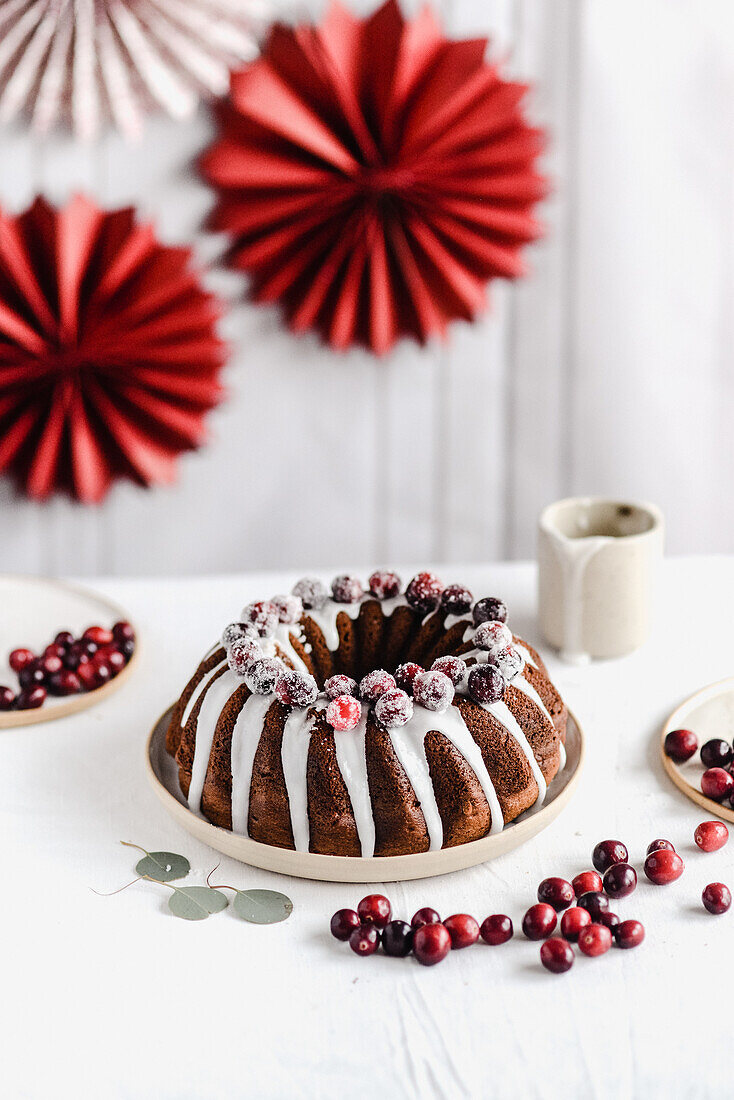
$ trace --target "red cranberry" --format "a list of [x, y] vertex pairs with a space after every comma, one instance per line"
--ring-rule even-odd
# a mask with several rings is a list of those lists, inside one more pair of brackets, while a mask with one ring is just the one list
[[107, 647], [103, 651], [104, 657], [111, 669], [113, 676], [116, 676], [125, 666], [127, 662], [123, 654], [118, 649]]
[[68, 649], [65, 656], [64, 661], [65, 666], [73, 671], [77, 670], [80, 664], [87, 663], [90, 659], [86, 649], [86, 643], [74, 642]]
[[465, 681], [468, 671], [467, 665], [462, 658], [448, 655], [436, 659], [431, 666], [431, 671], [437, 671], [442, 673], [450, 679], [454, 687], [458, 687]]
[[363, 598], [364, 592], [361, 582], [357, 578], [344, 574], [336, 577], [332, 583], [332, 597], [335, 602], [346, 604], [357, 603]]
[[628, 862], [628, 852], [626, 846], [619, 841], [613, 840], [606, 840], [600, 842], [595, 846], [592, 857], [593, 864], [597, 871], [603, 874], [607, 870], [613, 865]]
[[41, 670], [45, 678], [49, 678], [62, 670], [63, 666], [62, 658], [54, 654], [49, 654], [48, 656], [44, 656], [39, 659], [38, 666]]
[[655, 851], [664, 850], [675, 851], [673, 844], [665, 839], [656, 839], [649, 844], [645, 853], [648, 855]]
[[578, 942], [579, 950], [586, 956], [594, 957], [606, 953], [612, 945], [612, 933], [610, 929], [599, 923], [592, 923], [580, 931]]
[[61, 631], [54, 637], [54, 644], [60, 647], [64, 650], [67, 650], [70, 646], [74, 644], [75, 639], [72, 633], [68, 631]]
[[557, 921], [556, 913], [552, 906], [544, 903], [540, 903], [530, 907], [523, 918], [522, 929], [525, 936], [531, 940], [547, 939], [555, 929]]
[[78, 675], [74, 672], [68, 669], [63, 669], [50, 677], [49, 684], [49, 689], [52, 694], [58, 696], [66, 696], [79, 693], [82, 689], [81, 681]]
[[727, 842], [729, 834], [727, 826], [723, 822], [715, 821], [707, 821], [698, 825], [694, 833], [694, 839], [697, 846], [704, 852], [712, 852], [718, 850], [724, 846]]
[[379, 697], [374, 709], [374, 716], [379, 723], [387, 728], [397, 728], [407, 723], [413, 715], [414, 709], [412, 700], [408, 694], [399, 688], [395, 688]]
[[475, 702], [491, 704], [500, 701], [503, 697], [506, 685], [503, 675], [494, 664], [482, 663], [471, 667], [468, 679], [468, 693]]
[[615, 928], [620, 922], [619, 917], [614, 913], [608, 910], [607, 912], [601, 913], [597, 919], [596, 923], [602, 924], [613, 932]]
[[395, 679], [398, 687], [410, 695], [412, 695], [413, 689], [413, 683], [417, 675], [421, 674], [425, 671], [423, 667], [413, 662], [407, 662], [399, 665], [395, 672]]
[[109, 645], [113, 640], [113, 635], [112, 631], [97, 625], [94, 625], [87, 628], [82, 635], [82, 640], [94, 642], [98, 646]]
[[135, 633], [134, 629], [130, 623], [126, 621], [119, 621], [113, 625], [112, 632], [114, 640], [118, 645], [125, 641], [135, 641]]
[[280, 674], [275, 685], [275, 693], [279, 701], [286, 706], [306, 707], [314, 703], [318, 695], [318, 687], [315, 680], [310, 674], [291, 669], [287, 669]]
[[337, 731], [345, 732], [354, 729], [359, 723], [361, 716], [361, 703], [351, 695], [342, 695], [330, 701], [326, 710], [326, 721]]
[[135, 649], [135, 642], [132, 640], [126, 640], [118, 644], [118, 648], [125, 659], [126, 664], [130, 659]]
[[464, 586], [457, 584], [452, 584], [443, 590], [441, 597], [441, 609], [448, 615], [462, 616], [470, 610], [473, 600], [472, 593]]
[[6, 686], [0, 686], [0, 711], [8, 711], [12, 709], [15, 701], [15, 694], [12, 689]]
[[46, 690], [43, 686], [38, 685], [22, 690], [15, 699], [15, 708], [18, 710], [36, 709], [42, 706], [45, 701], [47, 696]]
[[453, 950], [473, 945], [479, 937], [480, 930], [479, 925], [475, 918], [467, 914], [455, 914], [446, 919], [443, 923], [449, 933]]
[[76, 673], [82, 685], [84, 691], [94, 691], [98, 686], [96, 670], [90, 660], [86, 662], [78, 665]]
[[382, 600], [396, 597], [401, 593], [402, 583], [400, 578], [396, 573], [388, 571], [376, 571], [369, 578], [368, 584], [370, 593], [378, 599]]
[[609, 896], [615, 899], [626, 897], [635, 890], [637, 883], [637, 875], [635, 870], [629, 863], [618, 863], [611, 866], [604, 875], [603, 881], [604, 889]]
[[413, 940], [413, 953], [418, 962], [426, 966], [435, 965], [444, 959], [451, 949], [451, 937], [446, 927], [441, 923], [425, 924], [414, 931]]
[[734, 792], [734, 779], [730, 773], [719, 767], [713, 767], [705, 771], [701, 778], [701, 789], [703, 794], [714, 801], [721, 802]]
[[733, 755], [731, 745], [724, 740], [716, 738], [708, 741], [701, 747], [700, 754], [701, 761], [705, 768], [710, 768], [719, 767], [726, 768], [732, 761]]
[[415, 677], [413, 685], [413, 697], [416, 703], [430, 711], [441, 712], [448, 708], [454, 698], [455, 690], [452, 682], [447, 675], [439, 671], [426, 671]]
[[376, 894], [365, 896], [358, 905], [358, 914], [364, 924], [373, 924], [380, 928], [384, 928], [390, 919], [391, 915], [391, 905], [388, 899], [382, 895]]
[[330, 926], [331, 934], [337, 939], [341, 941], [347, 941], [353, 931], [361, 926], [361, 922], [358, 914], [354, 910], [348, 909], [342, 909], [335, 912], [331, 919]]
[[32, 651], [26, 648], [17, 648], [10, 653], [8, 660], [11, 669], [17, 674], [35, 660], [35, 656]]
[[613, 933], [617, 946], [623, 949], [631, 949], [639, 945], [644, 940], [645, 934], [644, 926], [638, 920], [626, 920], [615, 926]]
[[511, 919], [505, 915], [501, 914], [495, 914], [487, 917], [482, 923], [480, 929], [480, 933], [483, 940], [488, 944], [493, 946], [503, 944], [513, 937], [513, 925]]
[[591, 891], [584, 894], [579, 897], [577, 902], [578, 906], [587, 910], [590, 914], [593, 920], [598, 920], [601, 913], [609, 911], [610, 906], [608, 896], [602, 892]]
[[682, 874], [684, 870], [684, 862], [676, 852], [667, 850], [659, 850], [648, 855], [645, 861], [644, 868], [645, 874], [650, 881], [657, 885], [664, 885], [676, 881]]
[[394, 957], [405, 957], [411, 953], [413, 942], [413, 929], [405, 922], [401, 920], [392, 920], [387, 923], [382, 934], [382, 944], [385, 954]]
[[52, 643], [45, 647], [43, 654], [43, 658], [50, 657], [56, 657], [63, 660], [66, 653], [66, 647], [60, 645], [56, 643]]
[[698, 738], [691, 730], [683, 729], [678, 729], [670, 732], [666, 735], [664, 743], [664, 750], [667, 756], [678, 763], [683, 763], [692, 757], [698, 748]]
[[437, 577], [429, 572], [422, 572], [413, 577], [408, 586], [405, 593], [408, 604], [421, 614], [425, 615], [437, 608], [443, 589], [443, 585]]
[[702, 894], [702, 900], [704, 906], [708, 912], [714, 915], [719, 915], [725, 913], [730, 908], [732, 899], [730, 891], [727, 886], [722, 883], [716, 882], [706, 886]]
[[574, 900], [574, 891], [570, 882], [558, 877], [552, 877], [544, 880], [540, 883], [537, 893], [538, 901], [549, 904], [558, 912], [562, 911], [571, 906]]
[[566, 910], [561, 917], [561, 932], [564, 937], [571, 942], [577, 942], [580, 933], [582, 929], [591, 923], [591, 916], [587, 910], [577, 906], [575, 906]]
[[376, 952], [380, 942], [380, 934], [377, 928], [372, 924], [365, 924], [353, 930], [349, 937], [349, 946], [357, 955], [364, 956], [369, 956]]
[[486, 621], [498, 621], [504, 623], [507, 621], [507, 608], [505, 604], [501, 599], [494, 597], [486, 597], [477, 601], [473, 609], [473, 619], [475, 626]]
[[377, 669], [363, 677], [359, 684], [359, 695], [361, 699], [369, 703], [375, 703], [379, 697], [389, 691], [394, 690], [396, 686], [396, 682], [393, 676], [385, 670]]
[[18, 680], [22, 690], [31, 689], [36, 686], [43, 685], [45, 681], [45, 674], [38, 661], [34, 659], [34, 661], [26, 665], [18, 674]]
[[79, 644], [83, 653], [84, 653], [91, 659], [96, 653], [99, 648], [98, 644], [94, 641], [90, 639], [82, 639]]
[[441, 918], [435, 910], [429, 907], [425, 907], [418, 910], [414, 915], [411, 921], [412, 928], [416, 929], [428, 924], [440, 923]]
[[553, 938], [545, 941], [540, 947], [540, 957], [542, 965], [552, 973], [557, 974], [564, 973], [572, 967], [575, 957], [571, 945], [567, 940], [559, 938]]
[[101, 687], [112, 678], [112, 669], [108, 662], [103, 658], [96, 654], [91, 663], [95, 677], [96, 687]]
[[332, 700], [344, 695], [357, 697], [358, 687], [356, 680], [344, 674], [337, 674], [327, 679], [324, 684], [324, 691], [329, 699]]
[[603, 888], [602, 878], [596, 871], [584, 871], [575, 877], [572, 881], [572, 885], [576, 899], [589, 892], [602, 892]]

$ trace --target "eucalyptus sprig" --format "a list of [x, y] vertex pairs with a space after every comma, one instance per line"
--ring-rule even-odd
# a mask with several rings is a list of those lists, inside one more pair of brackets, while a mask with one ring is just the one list
[[211, 889], [220, 890], [232, 890], [234, 894], [232, 905], [234, 913], [240, 918], [250, 923], [261, 924], [272, 924], [286, 920], [293, 911], [293, 901], [281, 892], [261, 889], [244, 890], [223, 884], [211, 888], [210, 878], [219, 865], [207, 876], [207, 884]]
[[134, 848], [144, 853], [144, 857], [138, 861], [135, 870], [140, 877], [149, 877], [156, 881], [164, 883], [181, 878], [186, 877], [190, 870], [190, 862], [185, 857], [175, 853], [159, 851], [151, 852], [136, 844], [130, 842], [120, 841], [122, 845]]

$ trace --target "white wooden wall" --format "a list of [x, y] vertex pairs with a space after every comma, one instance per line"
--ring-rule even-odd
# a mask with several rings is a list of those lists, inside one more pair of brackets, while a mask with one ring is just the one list
[[[226, 374], [229, 398], [210, 420], [212, 438], [205, 450], [182, 459], [178, 485], [149, 492], [121, 484], [100, 508], [83, 508], [59, 499], [40, 507], [19, 498], [0, 480], [0, 570], [88, 573], [199, 572], [282, 566], [326, 568], [349, 562], [480, 560], [533, 555], [535, 517], [542, 504], [567, 493], [594, 492], [654, 498], [667, 513], [671, 551], [734, 550], [734, 534], [734, 9], [730, 0], [435, 0], [452, 34], [490, 34], [495, 55], [507, 58], [508, 72], [533, 81], [532, 114], [551, 132], [546, 167], [556, 190], [544, 209], [548, 237], [531, 252], [533, 275], [518, 286], [495, 285], [490, 316], [474, 326], [454, 326], [449, 343], [422, 350], [406, 343], [384, 362], [357, 351], [338, 358], [309, 338], [294, 339], [281, 328], [276, 312], [241, 303], [239, 277], [215, 270], [209, 283], [233, 302], [224, 329], [235, 349]], [[16, 211], [39, 190], [58, 201], [81, 188], [110, 205], [136, 203], [170, 242], [194, 241], [202, 263], [212, 260], [223, 243], [199, 228], [212, 198], [193, 170], [192, 160], [211, 138], [211, 125], [204, 109], [190, 125], [153, 119], [137, 148], [111, 134], [87, 149], [62, 136], [40, 142], [20, 130], [0, 133], [0, 202]]]

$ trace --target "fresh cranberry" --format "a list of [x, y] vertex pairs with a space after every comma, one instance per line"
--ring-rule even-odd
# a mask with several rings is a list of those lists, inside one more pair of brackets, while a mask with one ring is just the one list
[[451, 584], [444, 589], [441, 595], [440, 605], [442, 610], [448, 615], [462, 616], [466, 614], [471, 608], [473, 597], [471, 592], [464, 586], [457, 584]]
[[35, 656], [33, 652], [26, 648], [17, 648], [10, 653], [8, 660], [11, 669], [17, 674], [35, 660]]
[[732, 899], [730, 891], [727, 886], [719, 882], [708, 884], [703, 891], [702, 896], [703, 905], [710, 914], [719, 915], [724, 913], [730, 908]]
[[628, 863], [628, 852], [626, 847], [622, 842], [614, 840], [605, 840], [598, 843], [593, 850], [592, 859], [593, 864], [597, 871], [603, 874], [610, 867], [615, 864]]
[[132, 640], [126, 640], [118, 644], [118, 650], [123, 656], [127, 664], [135, 651], [135, 642]]
[[486, 663], [482, 663], [472, 667], [469, 673], [468, 682], [468, 693], [475, 702], [491, 704], [500, 701], [504, 694], [506, 684], [503, 676], [499, 669], [494, 665]]
[[413, 944], [413, 929], [405, 922], [401, 920], [392, 920], [387, 923], [382, 934], [382, 944], [385, 954], [394, 957], [405, 957], [410, 954]]
[[369, 578], [368, 584], [370, 593], [378, 599], [382, 600], [397, 597], [400, 593], [402, 587], [402, 583], [400, 578], [395, 572], [384, 571], [375, 571]]
[[94, 642], [98, 646], [109, 645], [113, 640], [113, 635], [112, 631], [97, 625], [87, 627], [82, 636], [82, 640]]
[[435, 575], [429, 572], [421, 572], [412, 578], [406, 590], [406, 600], [411, 607], [418, 612], [425, 615], [435, 610], [438, 605], [443, 589], [443, 584]]
[[701, 789], [703, 794], [714, 801], [721, 802], [734, 792], [734, 779], [730, 773], [719, 767], [713, 767], [705, 771], [701, 778]]
[[38, 666], [43, 673], [44, 679], [46, 679], [61, 671], [63, 667], [63, 663], [61, 658], [54, 654], [49, 654], [48, 656], [44, 656], [39, 659]]
[[51, 643], [45, 647], [42, 657], [44, 658], [51, 657], [55, 657], [61, 660], [65, 657], [66, 651], [66, 647], [60, 645], [56, 643]]
[[332, 597], [335, 602], [346, 604], [357, 603], [362, 599], [364, 592], [361, 582], [355, 577], [344, 574], [336, 577], [332, 583]]
[[684, 862], [676, 852], [667, 850], [659, 850], [647, 856], [644, 866], [645, 874], [650, 881], [657, 885], [665, 885], [676, 881], [682, 874], [684, 870]]
[[79, 693], [82, 689], [81, 681], [78, 674], [68, 669], [63, 669], [50, 677], [49, 684], [50, 693], [56, 696], [66, 696]]
[[130, 623], [126, 621], [118, 621], [113, 626], [112, 631], [115, 642], [119, 644], [125, 641], [130, 641], [134, 642], [136, 637], [134, 629]]
[[733, 754], [731, 745], [724, 740], [716, 738], [708, 741], [701, 747], [700, 754], [701, 762], [705, 768], [710, 768], [719, 767], [726, 768], [732, 761]]
[[664, 750], [667, 756], [678, 763], [684, 763], [694, 755], [698, 748], [698, 738], [693, 731], [686, 729], [678, 729], [670, 732], [666, 735], [664, 743]]
[[556, 927], [557, 919], [556, 912], [551, 905], [540, 903], [530, 907], [523, 917], [522, 928], [524, 935], [531, 940], [545, 939], [550, 936]]
[[715, 821], [707, 821], [698, 825], [694, 833], [694, 839], [697, 846], [704, 852], [711, 852], [716, 851], [723, 847], [727, 842], [729, 834], [727, 826], [723, 822]]
[[89, 662], [90, 658], [86, 650], [85, 644], [80, 642], [74, 642], [68, 649], [64, 658], [64, 663], [67, 668], [73, 671], [77, 670], [80, 664]]
[[112, 678], [112, 669], [110, 665], [104, 658], [97, 654], [92, 660], [91, 664], [94, 672], [97, 687], [101, 687]]
[[440, 923], [441, 919], [438, 913], [433, 909], [429, 907], [423, 907], [416, 912], [413, 916], [411, 923], [412, 928], [416, 929], [425, 925], [430, 924]]
[[572, 885], [576, 898], [577, 898], [589, 892], [602, 892], [603, 888], [602, 878], [596, 871], [584, 871], [575, 877], [572, 881]]
[[17, 695], [15, 702], [15, 708], [18, 710], [36, 709], [42, 706], [45, 701], [47, 696], [46, 690], [43, 686], [37, 685], [23, 690]]
[[106, 647], [100, 652], [104, 654], [104, 658], [109, 665], [113, 676], [116, 676], [125, 666], [127, 662], [123, 654], [118, 649], [110, 647]]
[[326, 710], [326, 721], [337, 731], [350, 731], [358, 725], [361, 717], [361, 703], [351, 695], [342, 695], [330, 701]]
[[54, 637], [54, 644], [61, 647], [62, 649], [67, 650], [75, 641], [74, 635], [69, 631], [61, 631]]
[[648, 855], [655, 851], [664, 850], [675, 851], [673, 844], [667, 840], [663, 839], [656, 839], [649, 844], [646, 851], [646, 855]]
[[595, 891], [589, 891], [578, 898], [577, 902], [578, 906], [587, 910], [590, 914], [593, 920], [597, 920], [600, 914], [609, 910], [610, 906], [608, 896], [603, 893]]
[[395, 679], [398, 687], [406, 692], [407, 694], [412, 695], [413, 689], [413, 684], [416, 676], [424, 672], [423, 667], [413, 662], [407, 662], [399, 665], [395, 672]]
[[492, 946], [503, 944], [511, 939], [513, 935], [513, 924], [511, 920], [508, 916], [501, 914], [495, 914], [487, 917], [482, 923], [480, 929], [480, 933], [483, 940], [488, 944]]
[[558, 912], [567, 909], [574, 902], [574, 891], [570, 882], [558, 877], [552, 877], [544, 880], [539, 885], [537, 893], [538, 901], [549, 904]]
[[332, 916], [330, 924], [331, 934], [337, 939], [341, 941], [347, 941], [353, 931], [361, 926], [361, 922], [358, 914], [354, 910], [348, 909], [340, 909]]
[[281, 703], [288, 706], [305, 707], [314, 703], [318, 695], [318, 687], [315, 680], [310, 674], [291, 669], [287, 669], [280, 674], [275, 685], [275, 694]]
[[604, 891], [612, 898], [617, 899], [626, 897], [635, 890], [637, 883], [637, 875], [635, 870], [629, 863], [618, 863], [611, 866], [604, 875], [603, 880]]
[[579, 934], [583, 928], [591, 923], [591, 916], [587, 910], [577, 906], [575, 906], [566, 910], [561, 917], [561, 932], [564, 937], [571, 942], [577, 942]]
[[358, 914], [364, 924], [374, 924], [380, 929], [385, 927], [391, 916], [391, 905], [388, 899], [382, 895], [372, 894], [363, 898], [358, 905]]
[[613, 932], [616, 927], [620, 922], [619, 917], [615, 913], [608, 911], [600, 914], [596, 922], [601, 924], [608, 928]]
[[94, 691], [98, 686], [96, 669], [90, 660], [78, 666], [76, 673], [85, 691]]
[[377, 951], [380, 941], [380, 934], [377, 928], [372, 924], [365, 924], [353, 930], [349, 937], [349, 946], [355, 954], [362, 956], [369, 956], [373, 954]]
[[424, 924], [413, 932], [413, 953], [418, 962], [426, 966], [435, 965], [444, 959], [451, 949], [451, 937], [446, 927], [442, 923]]
[[446, 919], [443, 923], [449, 933], [453, 950], [473, 945], [479, 937], [480, 931], [479, 925], [475, 918], [467, 914], [454, 914]]
[[436, 712], [442, 712], [449, 707], [454, 697], [455, 691], [453, 684], [449, 677], [440, 671], [429, 671], [418, 674], [415, 678], [413, 684], [413, 697], [416, 703], [426, 709]]
[[99, 648], [99, 645], [91, 639], [82, 639], [79, 643], [83, 652], [91, 659], [97, 652]]
[[363, 677], [359, 684], [359, 695], [361, 699], [368, 703], [374, 704], [380, 696], [392, 690], [396, 687], [396, 682], [394, 677], [389, 673], [382, 669], [376, 669]]
[[615, 926], [613, 933], [617, 946], [623, 949], [631, 949], [639, 945], [644, 940], [645, 934], [644, 926], [638, 920], [626, 920]]
[[592, 923], [580, 931], [578, 942], [579, 950], [586, 956], [594, 957], [606, 953], [612, 945], [612, 933], [608, 927], [598, 923]]
[[0, 686], [0, 711], [8, 711], [12, 709], [15, 701], [15, 694], [12, 689], [6, 686]]
[[356, 697], [358, 692], [357, 681], [346, 675], [338, 674], [327, 679], [324, 684], [324, 691], [329, 699], [334, 699], [344, 695], [352, 696]]
[[475, 626], [483, 622], [492, 620], [504, 623], [507, 621], [507, 608], [505, 604], [501, 599], [494, 597], [486, 597], [477, 601], [473, 609], [473, 619]]
[[541, 945], [540, 952], [541, 963], [550, 973], [559, 974], [568, 971], [573, 965], [575, 956], [571, 944], [565, 939], [553, 938], [547, 940]]
[[25, 690], [29, 690], [37, 686], [43, 685], [45, 681], [45, 674], [38, 661], [35, 659], [20, 670], [18, 674], [18, 679], [21, 689]]

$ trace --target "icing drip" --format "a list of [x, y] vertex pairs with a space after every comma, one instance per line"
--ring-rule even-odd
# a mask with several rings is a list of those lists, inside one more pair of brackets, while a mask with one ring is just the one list
[[561, 742], [559, 746], [560, 754], [560, 762], [559, 771], [561, 771], [565, 768], [567, 760], [567, 754], [565, 745]]
[[541, 806], [545, 798], [547, 787], [545, 779], [536, 760], [531, 747], [520, 725], [504, 701], [480, 705], [487, 711], [495, 717], [515, 739], [525, 754], [539, 789], [537, 804]]
[[338, 766], [345, 783], [351, 802], [361, 848], [361, 857], [370, 857], [374, 855], [375, 839], [375, 826], [368, 781], [366, 761], [365, 741], [367, 721], [369, 712], [365, 706], [358, 724], [351, 732], [335, 733], [336, 754]]
[[518, 676], [512, 682], [512, 686], [518, 689], [535, 703], [550, 723], [552, 726], [554, 723], [551, 715], [534, 686], [523, 676]]
[[228, 669], [215, 682], [210, 679], [198, 716], [195, 732], [194, 757], [188, 800], [189, 808], [197, 813], [200, 811], [201, 799], [215, 731], [221, 713], [232, 694], [242, 685], [243, 680]]
[[233, 728], [231, 750], [232, 796], [232, 832], [248, 836], [248, 824], [251, 782], [255, 754], [260, 741], [266, 715], [273, 703], [273, 697], [251, 694], [244, 703]]
[[294, 709], [286, 720], [283, 732], [281, 752], [282, 763], [289, 803], [290, 817], [295, 849], [306, 853], [309, 849], [310, 831], [308, 815], [307, 776], [307, 763], [310, 740], [310, 728], [318, 717], [317, 711], [324, 708], [317, 706], [301, 709]]
[[299, 624], [292, 624], [280, 623], [277, 628], [273, 638], [269, 640], [272, 653], [265, 653], [269, 656], [275, 655], [277, 647], [288, 659], [297, 670], [311, 674], [310, 670], [293, 645], [293, 637], [305, 646], [306, 639]]
[[202, 694], [207, 688], [214, 676], [224, 668], [227, 667], [227, 660], [225, 659], [208, 672], [197, 685], [192, 694], [184, 710], [181, 720], [181, 727], [184, 728], [187, 724], [198, 700]]
[[[329, 599], [320, 609], [305, 610], [305, 616], [311, 618], [321, 631], [327, 646], [331, 652], [335, 652], [338, 648], [340, 642], [336, 620], [340, 612], [345, 612], [353, 621], [358, 617], [362, 604], [368, 601], [375, 601], [376, 597], [367, 594], [362, 600], [351, 604], [339, 603]], [[389, 618], [398, 606], [407, 606], [407, 602], [404, 596], [400, 596], [378, 601], [384, 616]]]

